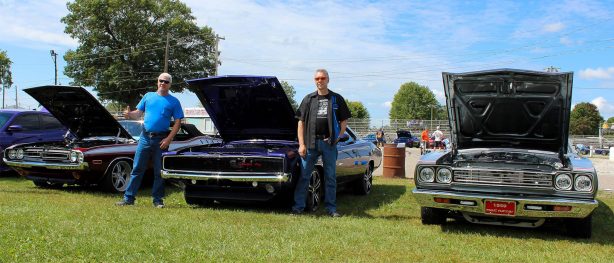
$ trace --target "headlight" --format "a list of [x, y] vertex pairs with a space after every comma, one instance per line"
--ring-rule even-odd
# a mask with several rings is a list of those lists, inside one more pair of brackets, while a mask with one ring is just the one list
[[568, 174], [560, 174], [556, 176], [555, 181], [555, 187], [560, 190], [571, 190], [572, 184], [572, 180], [570, 175]]
[[16, 150], [12, 149], [11, 148], [8, 152], [8, 158], [11, 159], [16, 159]]
[[70, 154], [70, 161], [73, 162], [77, 162], [79, 160], [79, 156], [78, 152], [72, 151]]
[[450, 183], [452, 180], [452, 172], [447, 168], [440, 168], [437, 172], [437, 182], [444, 183]]
[[24, 157], [24, 150], [20, 148], [21, 149], [17, 149], [16, 152], [16, 158], [19, 159], [23, 159]]
[[428, 167], [424, 168], [422, 168], [419, 173], [418, 181], [421, 182], [433, 182], [434, 180], [435, 174], [433, 169]]
[[584, 175], [580, 175], [575, 178], [574, 187], [575, 185], [575, 190], [579, 191], [583, 191], [588, 192], [592, 191], [592, 181], [588, 176]]

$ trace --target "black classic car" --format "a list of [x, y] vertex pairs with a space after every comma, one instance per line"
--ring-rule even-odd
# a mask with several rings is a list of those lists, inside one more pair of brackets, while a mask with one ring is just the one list
[[[44, 86], [24, 90], [41, 104], [68, 129], [64, 141], [51, 143], [30, 143], [13, 145], [5, 150], [3, 159], [5, 163], [27, 179], [32, 180], [37, 187], [60, 187], [65, 184], [78, 185], [97, 185], [108, 191], [117, 192], [123, 192], [129, 180], [137, 141], [142, 129], [142, 123], [138, 121], [118, 121], [86, 90], [80, 87], [56, 86]], [[202, 135], [192, 124], [182, 124], [181, 128], [168, 150], [173, 150], [195, 145], [205, 145], [217, 143], [221, 143], [221, 140]]]
[[434, 152], [423, 155], [416, 167], [414, 195], [421, 207], [421, 217], [424, 224], [444, 224], [447, 218], [456, 217], [475, 223], [532, 227], [539, 227], [548, 219], [565, 223], [568, 235], [587, 238], [591, 236], [592, 211], [598, 206], [596, 198], [598, 180], [596, 172], [589, 160], [578, 156], [569, 145], [568, 137], [572, 87], [572, 73], [551, 73], [506, 69], [465, 73], [443, 73], [445, 91], [451, 130], [451, 150], [446, 152]]
[[[223, 145], [218, 147], [202, 146], [192, 147], [163, 154], [162, 177], [182, 180], [185, 184], [185, 199], [188, 204], [211, 204], [214, 200], [268, 201], [279, 195], [282, 200], [291, 201], [296, 182], [300, 174], [300, 158], [298, 154], [297, 129], [297, 120], [293, 109], [279, 81], [274, 77], [246, 76], [222, 76], [187, 81], [189, 85], [195, 88], [195, 92], [210, 115], [223, 140]], [[381, 151], [370, 142], [359, 140], [349, 128], [338, 145], [337, 178], [339, 189], [348, 186], [361, 194], [368, 194], [371, 190], [373, 170], [381, 164]], [[317, 168], [311, 175], [307, 205], [307, 209], [314, 211], [323, 199], [323, 180], [321, 164], [317, 164]]]

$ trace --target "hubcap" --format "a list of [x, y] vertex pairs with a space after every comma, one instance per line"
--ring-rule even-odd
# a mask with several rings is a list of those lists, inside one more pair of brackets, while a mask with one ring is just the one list
[[118, 191], [124, 191], [127, 186], [131, 172], [132, 168], [129, 164], [130, 163], [123, 161], [121, 161], [116, 163], [113, 167], [111, 177], [112, 175], [112, 181], [114, 188]]

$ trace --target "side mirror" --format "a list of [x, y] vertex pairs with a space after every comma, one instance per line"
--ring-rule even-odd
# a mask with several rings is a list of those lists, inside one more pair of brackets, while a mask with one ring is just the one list
[[7, 130], [8, 131], [12, 132], [21, 131], [23, 130], [23, 127], [20, 125], [12, 125], [8, 127]]
[[349, 140], [350, 138], [350, 136], [346, 133], [343, 134], [343, 135], [339, 137], [339, 142], [345, 142]]

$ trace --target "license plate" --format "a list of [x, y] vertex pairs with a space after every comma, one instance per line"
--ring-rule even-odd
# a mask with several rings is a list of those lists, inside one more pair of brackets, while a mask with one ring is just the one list
[[502, 201], [486, 200], [485, 203], [485, 213], [489, 214], [502, 215], [509, 216], [513, 216], [515, 215], [516, 207], [516, 202], [514, 201]]

